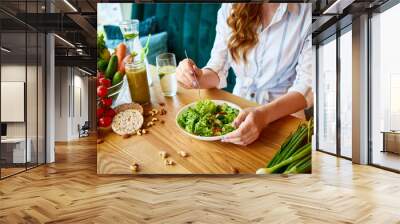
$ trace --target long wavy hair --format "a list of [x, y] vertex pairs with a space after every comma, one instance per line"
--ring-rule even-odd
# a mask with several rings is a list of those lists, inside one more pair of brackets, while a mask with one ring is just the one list
[[231, 13], [227, 19], [227, 24], [232, 30], [231, 36], [228, 41], [228, 48], [232, 57], [235, 62], [238, 62], [241, 58], [247, 64], [247, 54], [258, 42], [257, 28], [261, 25], [262, 19], [262, 3], [233, 3]]

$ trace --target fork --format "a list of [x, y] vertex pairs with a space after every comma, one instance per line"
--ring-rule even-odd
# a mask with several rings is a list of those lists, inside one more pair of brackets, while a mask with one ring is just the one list
[[[194, 76], [196, 81], [196, 85], [198, 90], [198, 96], [201, 100], [201, 92], [199, 84], [197, 77], [195, 73], [193, 73]], [[190, 60], [189, 59], [185, 48], [185, 53], [186, 59]]]

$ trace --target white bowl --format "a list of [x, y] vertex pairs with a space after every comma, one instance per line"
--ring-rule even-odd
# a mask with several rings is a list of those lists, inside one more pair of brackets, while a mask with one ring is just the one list
[[[178, 112], [175, 118], [175, 122], [178, 127], [182, 132], [191, 137], [198, 140], [207, 141], [217, 141], [222, 139], [225, 135], [217, 136], [206, 137], [204, 136], [199, 136], [192, 134], [188, 132], [179, 125], [177, 121], [180, 114], [186, 111], [189, 107], [193, 107], [198, 101], [191, 103], [181, 108]], [[242, 111], [241, 107], [233, 103], [227, 101], [221, 100], [210, 100], [213, 102], [217, 105], [221, 105], [225, 103], [231, 107], [240, 110], [238, 111]]]

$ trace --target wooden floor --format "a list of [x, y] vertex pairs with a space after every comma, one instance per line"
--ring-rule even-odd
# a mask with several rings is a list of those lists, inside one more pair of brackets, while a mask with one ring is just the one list
[[149, 176], [136, 177], [126, 176], [104, 176], [100, 177], [96, 175], [96, 147], [94, 138], [87, 138], [81, 141], [57, 145], [56, 164], [40, 167], [0, 181], [0, 223], [184, 223], [386, 223], [400, 223], [400, 175], [367, 166], [352, 165], [349, 161], [340, 159], [321, 153], [314, 153], [314, 159], [313, 175], [297, 175], [288, 177], [278, 176], [203, 176], [159, 176], [155, 177]]
[[400, 155], [390, 152], [382, 152], [378, 150], [374, 150], [373, 155], [373, 163], [379, 165], [391, 168], [391, 169], [400, 170]]

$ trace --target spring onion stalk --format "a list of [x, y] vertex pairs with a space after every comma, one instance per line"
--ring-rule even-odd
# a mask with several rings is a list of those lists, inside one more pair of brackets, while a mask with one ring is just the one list
[[282, 153], [283, 149], [285, 149], [286, 145], [289, 143], [293, 136], [293, 133], [291, 133], [285, 140], [284, 142], [278, 151], [272, 159], [273, 160], [270, 160], [266, 167], [271, 167], [274, 163], [278, 157], [279, 154]]
[[257, 170], [256, 174], [270, 174], [275, 172], [281, 168], [290, 164], [293, 162], [298, 160], [311, 153], [311, 144], [309, 143], [305, 145], [305, 146], [302, 150], [294, 155], [291, 156], [285, 160], [277, 164], [272, 167], [266, 168], [261, 168]]
[[292, 148], [293, 144], [301, 133], [301, 131], [303, 128], [303, 126], [301, 124], [293, 135], [292, 135], [287, 143], [287, 144], [282, 145], [282, 146], [279, 152], [276, 154], [275, 155], [272, 162], [269, 163], [267, 167], [271, 167], [280, 162], [285, 155], [286, 155], [288, 150], [291, 148]]
[[307, 162], [303, 164], [298, 168], [296, 170], [297, 173], [306, 173], [310, 171], [311, 171], [312, 165], [312, 160], [310, 159], [308, 160], [307, 161]]
[[311, 161], [311, 154], [309, 154], [296, 162], [289, 165], [284, 173], [285, 174], [297, 173], [298, 170], [304, 166], [306, 166], [309, 161]]
[[285, 171], [285, 174], [293, 174], [306, 173], [310, 171], [311, 171], [312, 164], [311, 159], [308, 159], [306, 162], [301, 165], [297, 167], [294, 167], [287, 171]]
[[311, 157], [311, 155], [307, 155], [308, 156], [304, 157], [301, 159], [295, 162], [290, 164], [286, 169], [286, 171], [287, 171], [294, 167], [298, 167], [299, 166], [307, 160], [309, 156]]
[[294, 140], [290, 146], [288, 146], [288, 148], [285, 153], [281, 156], [280, 157], [278, 161], [279, 162], [283, 161], [290, 157], [292, 154], [296, 152], [296, 151], [303, 142], [306, 137], [307, 132], [307, 128], [303, 127], [301, 130], [301, 131]]

